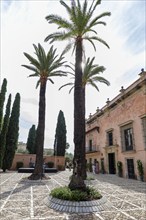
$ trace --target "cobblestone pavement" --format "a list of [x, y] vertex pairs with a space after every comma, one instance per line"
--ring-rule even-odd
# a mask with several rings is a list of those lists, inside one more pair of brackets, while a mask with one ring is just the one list
[[[120, 178], [114, 175], [105, 175], [107, 174], [94, 175], [95, 179], [95, 180], [88, 181], [88, 185], [92, 185], [100, 191], [103, 196], [105, 196], [112, 206], [109, 210], [101, 211], [93, 213], [87, 214], [75, 214], [58, 212], [53, 210], [48, 207], [46, 202], [50, 191], [54, 188], [60, 186], [67, 185], [69, 182], [69, 177], [72, 173], [68, 171], [63, 171], [53, 174], [49, 174], [51, 179], [39, 181], [32, 181], [25, 179], [31, 174], [25, 174], [13, 172], [5, 173], [0, 173], [0, 220], [56, 220], [123, 220], [146, 220], [146, 183], [134, 180]], [[88, 176], [93, 176], [93, 174], [88, 173]]]

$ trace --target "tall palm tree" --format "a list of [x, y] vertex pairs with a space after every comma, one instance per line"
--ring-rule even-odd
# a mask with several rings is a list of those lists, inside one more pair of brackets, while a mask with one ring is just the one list
[[[69, 20], [65, 19], [60, 16], [56, 15], [50, 15], [46, 17], [47, 21], [50, 23], [57, 24], [59, 29], [62, 27], [63, 31], [59, 31], [49, 35], [46, 37], [45, 41], [50, 41], [51, 43], [58, 40], [59, 41], [68, 40], [69, 42], [65, 48], [63, 53], [67, 52], [73, 45], [73, 52], [75, 49], [75, 78], [74, 101], [74, 142], [75, 146], [74, 155], [74, 159], [73, 161], [74, 165], [73, 174], [69, 186], [70, 189], [78, 189], [85, 190], [85, 184], [81, 175], [82, 171], [82, 167], [85, 166], [85, 152], [83, 155], [83, 150], [81, 150], [85, 148], [85, 126], [84, 111], [82, 101], [82, 68], [81, 63], [82, 65], [83, 51], [83, 40], [87, 40], [89, 42], [93, 45], [94, 49], [96, 49], [94, 41], [100, 42], [106, 46], [109, 47], [107, 43], [103, 40], [97, 36], [97, 32], [94, 29], [95, 26], [99, 24], [106, 25], [106, 23], [99, 20], [103, 17], [108, 16], [111, 14], [108, 12], [103, 13], [93, 18], [93, 15], [97, 6], [101, 3], [101, 0], [93, 0], [88, 10], [87, 0], [84, 0], [83, 5], [81, 5], [79, 0], [72, 2], [71, 6], [69, 6], [62, 0], [60, 2], [65, 8], [69, 16]], [[92, 33], [95, 35], [88, 35]]]
[[[107, 80], [103, 77], [102, 77], [98, 75], [106, 70], [105, 69], [103, 66], [98, 66], [100, 65], [93, 64], [95, 57], [91, 58], [93, 59], [88, 58], [83, 68], [82, 83], [83, 101], [82, 99], [84, 114], [84, 118], [85, 118], [85, 114], [86, 108], [85, 104], [86, 96], [86, 86], [89, 85], [93, 86], [98, 92], [100, 90], [96, 84], [96, 83], [100, 82], [105, 84], [109, 86], [110, 84], [108, 80]], [[66, 86], [71, 86], [71, 90], [70, 88], [69, 93], [71, 92], [74, 87], [74, 82], [69, 82], [69, 83], [62, 85], [59, 89], [59, 90]], [[83, 179], [86, 179], [86, 166], [83, 166], [82, 169], [82, 175]], [[67, 72], [73, 76], [72, 78], [74, 79], [75, 77], [74, 70], [75, 72], [74, 67], [70, 66], [67, 66], [73, 71], [71, 72]], [[83, 155], [84, 153], [85, 147], [84, 149], [83, 147]], [[85, 124], [85, 119], [84, 121]]]
[[43, 171], [43, 155], [44, 141], [45, 121], [45, 113], [46, 99], [45, 101], [46, 85], [48, 80], [52, 83], [54, 83], [52, 79], [52, 77], [57, 76], [66, 76], [66, 74], [64, 71], [60, 70], [65, 62], [62, 60], [64, 59], [62, 55], [58, 56], [57, 54], [56, 56], [56, 49], [53, 48], [53, 46], [49, 49], [48, 53], [45, 53], [45, 51], [41, 45], [36, 46], [34, 43], [33, 45], [37, 59], [33, 57], [26, 53], [24, 53], [24, 54], [29, 61], [31, 65], [21, 65], [34, 72], [33, 74], [29, 75], [29, 77], [39, 77], [36, 87], [40, 85], [39, 100], [39, 109], [38, 124], [36, 134], [36, 142], [35, 140], [36, 147], [35, 145], [36, 151], [36, 159], [35, 168], [33, 174], [28, 178], [31, 179], [40, 179], [44, 176]]

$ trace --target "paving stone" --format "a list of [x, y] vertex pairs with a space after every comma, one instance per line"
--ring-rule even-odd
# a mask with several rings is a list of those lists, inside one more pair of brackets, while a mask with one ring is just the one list
[[[55, 203], [55, 206], [58, 210], [53, 209], [54, 205], [51, 203], [49, 194], [52, 189], [58, 187], [60, 183], [63, 186], [68, 185], [69, 181], [70, 172], [65, 171], [58, 173], [49, 175], [51, 179], [44, 181], [33, 181], [27, 180], [28, 174], [12, 173], [5, 173], [7, 174], [0, 173], [0, 193], [0, 220], [17, 220], [28, 219], [37, 220], [41, 219], [56, 220], [97, 220], [101, 219], [108, 220], [129, 220], [133, 219], [140, 220], [146, 220], [146, 183], [137, 181], [120, 178], [114, 175], [94, 175], [98, 180], [90, 181], [90, 185], [94, 183], [94, 187], [104, 196], [101, 200], [91, 201], [91, 204], [83, 201], [77, 208], [75, 202], [67, 201], [65, 204], [68, 206], [64, 206], [58, 199], [54, 199]], [[99, 207], [95, 205], [96, 203]], [[75, 211], [77, 212], [75, 215]], [[92, 212], [88, 214], [88, 212]]]

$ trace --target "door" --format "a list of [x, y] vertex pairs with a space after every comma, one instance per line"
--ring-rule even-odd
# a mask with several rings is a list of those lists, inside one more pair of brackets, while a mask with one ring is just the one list
[[127, 159], [127, 168], [128, 174], [128, 178], [133, 179], [135, 179], [134, 164], [134, 163], [133, 159]]
[[109, 174], [115, 174], [115, 153], [109, 153], [108, 155], [109, 169]]

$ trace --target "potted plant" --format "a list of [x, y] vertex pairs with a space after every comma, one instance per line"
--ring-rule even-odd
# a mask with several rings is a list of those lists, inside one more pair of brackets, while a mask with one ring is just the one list
[[121, 161], [119, 161], [117, 162], [118, 176], [121, 177], [123, 176], [123, 166], [122, 168], [123, 165]]
[[144, 170], [143, 165], [141, 160], [137, 160], [137, 167], [139, 175], [141, 181], [144, 181]]
[[102, 158], [101, 163], [101, 173], [104, 174], [105, 174], [104, 161]]

